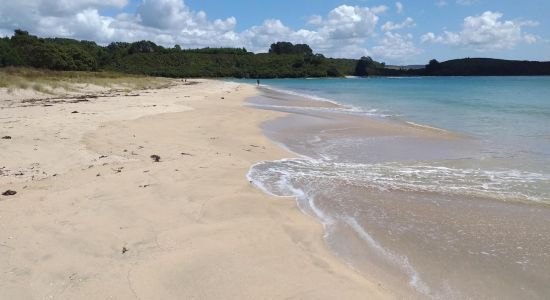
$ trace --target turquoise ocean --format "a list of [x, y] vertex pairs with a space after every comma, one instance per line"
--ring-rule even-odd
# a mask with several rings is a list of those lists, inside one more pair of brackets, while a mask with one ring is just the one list
[[[469, 164], [473, 169], [493, 175], [501, 174], [503, 180], [510, 179], [511, 189], [503, 192], [538, 201], [550, 201], [550, 187], [546, 186], [550, 177], [550, 77], [404, 77], [384, 78], [308, 79], [284, 79], [262, 80], [262, 84], [277, 90], [314, 99], [334, 101], [350, 108], [349, 112], [434, 127], [465, 135], [479, 143], [480, 148]], [[518, 184], [525, 179], [540, 179], [541, 187], [532, 188], [529, 184], [520, 194], [517, 190], [518, 186], [512, 182], [517, 174]]]

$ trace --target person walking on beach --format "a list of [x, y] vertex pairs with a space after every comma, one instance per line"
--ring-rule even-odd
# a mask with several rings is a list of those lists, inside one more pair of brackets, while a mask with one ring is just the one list
[[257, 80], [257, 84], [259, 87], [260, 83], [260, 80], [258, 78]]

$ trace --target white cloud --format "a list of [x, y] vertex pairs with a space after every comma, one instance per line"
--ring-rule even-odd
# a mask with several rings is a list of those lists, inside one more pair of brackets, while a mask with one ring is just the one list
[[266, 51], [270, 44], [277, 41], [281, 41], [302, 42], [303, 39], [315, 40], [316, 32], [304, 30], [299, 33], [294, 31], [283, 24], [280, 20], [274, 19], [264, 20], [262, 25], [251, 27], [240, 34], [240, 37], [246, 47], [256, 50]]
[[507, 20], [501, 21], [503, 15], [498, 12], [487, 11], [481, 15], [475, 16], [470, 16], [464, 19], [462, 31], [456, 32], [445, 31], [441, 36], [430, 32], [421, 37], [421, 42], [426, 43], [438, 43], [474, 49], [478, 51], [482, 51], [508, 49], [512, 48], [521, 42], [526, 42], [531, 43], [536, 42], [537, 38], [531, 34], [527, 34], [522, 31], [522, 27], [536, 24], [535, 22], [529, 21], [522, 22]]
[[[54, 36], [93, 40], [101, 44], [107, 44], [113, 41], [127, 41], [150, 40], [159, 44], [170, 47], [176, 44], [189, 48], [212, 46], [244, 47], [255, 52], [266, 51], [272, 42], [287, 41], [295, 43], [307, 43], [317, 52], [336, 57], [359, 57], [373, 53], [381, 53], [381, 49], [386, 46], [391, 53], [400, 51], [405, 54], [412, 53], [411, 49], [415, 48], [409, 36], [389, 33], [390, 31], [414, 26], [414, 21], [408, 17], [401, 23], [385, 22], [382, 29], [388, 32], [377, 40], [380, 30], [380, 16], [389, 10], [387, 6], [370, 7], [343, 5], [336, 7], [323, 16], [315, 15], [307, 20], [308, 29], [293, 29], [276, 19], [268, 19], [260, 24], [241, 31], [236, 31], [237, 19], [233, 17], [210, 20], [205, 12], [192, 10], [183, 0], [140, 0], [134, 11], [127, 11], [114, 16], [107, 16], [100, 13], [106, 7], [121, 9], [129, 4], [130, 0], [58, 0], [54, 6], [47, 0], [14, 1], [5, 2], [0, 10], [0, 34], [7, 35], [15, 29], [20, 28], [41, 36]], [[378, 41], [381, 43], [370, 52], [367, 48], [367, 44]], [[397, 11], [403, 11], [403, 5], [398, 1], [396, 5]], [[391, 44], [397, 49], [389, 49]]]
[[87, 9], [83, 11], [78, 13], [77, 13], [70, 27], [72, 29], [68, 29], [91, 38], [92, 39], [108, 39], [112, 37], [114, 33], [114, 29], [109, 26], [112, 22], [111, 18], [101, 17], [96, 9]]
[[253, 27], [239, 34], [244, 45], [249, 49], [257, 51], [265, 51], [273, 41], [289, 41], [295, 43], [307, 43], [316, 51], [327, 55], [339, 57], [358, 57], [369, 54], [368, 50], [364, 46], [365, 42], [372, 37], [375, 33], [379, 19], [378, 13], [386, 12], [387, 7], [383, 6], [373, 8], [354, 6], [342, 5], [335, 8], [328, 13], [326, 17], [315, 15], [309, 18], [308, 24], [316, 27], [311, 30], [302, 29], [294, 30], [286, 26], [279, 20], [266, 20], [262, 25]]
[[315, 25], [319, 25], [321, 24], [323, 19], [322, 18], [320, 15], [313, 15], [308, 18], [308, 24]]
[[408, 28], [416, 26], [416, 25], [413, 19], [409, 17], [407, 17], [403, 22], [399, 23], [394, 23], [390, 21], [389, 21], [385, 23], [381, 26], [382, 31], [388, 31], [397, 30], [405, 28]]
[[396, 2], [395, 4], [397, 13], [402, 13], [404, 9], [404, 7], [402, 3], [400, 2]]
[[384, 5], [380, 5], [380, 6], [373, 7], [372, 6], [371, 11], [376, 14], [381, 14], [387, 11], [388, 9], [388, 7]]
[[378, 45], [372, 48], [372, 54], [378, 57], [395, 61], [404, 62], [408, 61], [412, 57], [421, 53], [423, 51], [416, 47], [413, 42], [413, 36], [410, 34], [401, 34], [389, 32], [386, 32]]
[[376, 14], [386, 11], [388, 7], [376, 7], [372, 9], [365, 7], [342, 5], [329, 12], [328, 18], [321, 22], [322, 26], [319, 30], [320, 33], [327, 36], [332, 39], [364, 38], [372, 35], [379, 18]]

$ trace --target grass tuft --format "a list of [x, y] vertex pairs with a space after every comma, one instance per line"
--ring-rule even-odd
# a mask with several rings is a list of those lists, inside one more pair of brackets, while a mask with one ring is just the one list
[[132, 90], [150, 88], [159, 88], [169, 85], [170, 79], [127, 74], [106, 71], [96, 72], [74, 71], [57, 71], [41, 69], [13, 67], [0, 68], [0, 88], [7, 88], [12, 94], [14, 89], [32, 89], [38, 92], [52, 94], [63, 92], [77, 92], [93, 85], [105, 88], [112, 88], [116, 87], [128, 90]]

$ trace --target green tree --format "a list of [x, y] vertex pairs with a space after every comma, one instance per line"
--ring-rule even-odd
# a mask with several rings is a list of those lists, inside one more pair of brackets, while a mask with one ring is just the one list
[[358, 60], [355, 69], [355, 75], [358, 76], [366, 76], [371, 75], [374, 73], [373, 71], [375, 68], [374, 60], [370, 57], [361, 57], [359, 61]]

